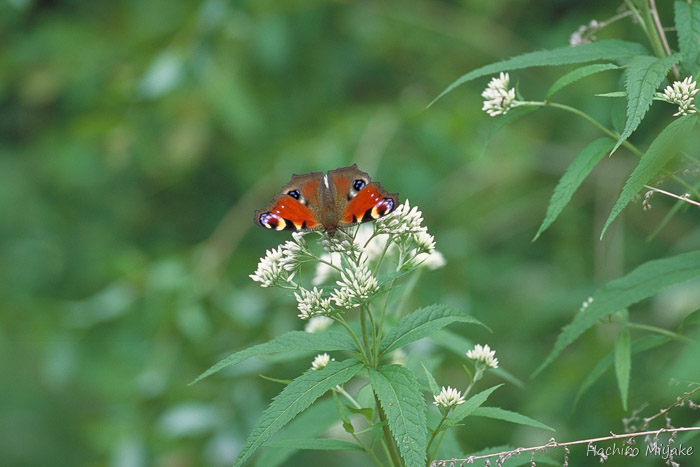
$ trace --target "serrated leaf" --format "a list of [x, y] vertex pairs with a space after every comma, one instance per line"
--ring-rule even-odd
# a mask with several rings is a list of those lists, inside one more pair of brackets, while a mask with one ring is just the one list
[[[326, 431], [329, 427], [337, 422], [337, 415], [333, 409], [333, 401], [330, 399], [319, 400], [310, 407], [296, 417], [275, 435], [275, 440], [279, 440], [301, 438], [309, 438], [317, 436]], [[293, 448], [286, 448], [263, 449], [259, 456], [255, 459], [255, 465], [259, 467], [275, 467], [284, 463], [297, 450]]]
[[622, 68], [620, 66], [609, 63], [604, 64], [594, 64], [581, 67], [565, 74], [554, 83], [546, 94], [545, 99], [548, 99], [556, 93], [567, 86], [571, 85], [577, 81], [594, 74], [609, 70]]
[[473, 411], [471, 415], [507, 421], [512, 423], [530, 426], [537, 428], [553, 431], [557, 431], [555, 429], [538, 421], [519, 413], [510, 411], [496, 407], [478, 407]]
[[639, 163], [630, 175], [601, 232], [600, 238], [602, 239], [608, 227], [646, 183], [658, 173], [670, 160], [677, 152], [681, 143], [691, 134], [697, 120], [697, 115], [687, 115], [676, 119], [672, 122], [657, 136], [641, 159]]
[[242, 465], [255, 451], [259, 447], [271, 438], [275, 433], [329, 390], [350, 380], [356, 373], [362, 369], [362, 365], [355, 359], [349, 359], [342, 362], [329, 362], [327, 366], [321, 370], [309, 369], [290, 383], [273, 400], [271, 404], [267, 407], [254, 427], [240, 451], [234, 465]]
[[463, 404], [456, 406], [448, 416], [447, 420], [448, 422], [448, 426], [453, 426], [471, 414], [487, 400], [491, 393], [502, 386], [504, 384], [499, 384], [483, 391], [469, 398]]
[[674, 3], [674, 11], [675, 23], [678, 36], [678, 42], [680, 50], [683, 56], [682, 67], [686, 74], [695, 76], [700, 70], [700, 2], [695, 1], [690, 3], [686, 1], [679, 0]]
[[434, 99], [429, 105], [430, 106], [445, 95], [461, 85], [477, 78], [505, 71], [543, 66], [554, 66], [598, 61], [602, 60], [613, 61], [619, 61], [629, 60], [632, 56], [644, 55], [648, 53], [644, 47], [638, 43], [615, 40], [604, 40], [572, 47], [563, 47], [555, 49], [530, 52], [498, 62], [484, 66], [465, 74], [451, 84]]
[[620, 332], [616, 341], [614, 355], [615, 353], [615, 372], [622, 403], [623, 410], [627, 411], [627, 404], [629, 389], [629, 385], [631, 369], [631, 355], [630, 336], [629, 329], [625, 327]]
[[337, 331], [329, 331], [321, 333], [310, 333], [302, 331], [290, 331], [275, 338], [265, 343], [254, 345], [243, 350], [233, 353], [217, 363], [203, 373], [189, 384], [193, 384], [231, 365], [235, 365], [255, 356], [272, 353], [283, 352], [292, 350], [297, 351], [303, 350], [310, 351], [324, 351], [343, 350], [356, 351], [354, 343], [346, 333]]
[[426, 449], [427, 441], [426, 437], [427, 425], [425, 414], [425, 402], [418, 387], [418, 383], [409, 369], [399, 365], [385, 365], [376, 370], [372, 369], [369, 370], [371, 384], [387, 417], [390, 430], [396, 441], [399, 451], [407, 466], [424, 466], [426, 461]]
[[427, 336], [433, 332], [455, 322], [461, 322], [481, 325], [487, 329], [489, 328], [470, 315], [463, 311], [440, 304], [436, 304], [418, 309], [402, 318], [389, 332], [382, 341], [380, 345], [380, 356], [397, 349], [409, 343], [420, 339]]
[[362, 446], [349, 441], [326, 438], [299, 438], [295, 439], [276, 440], [265, 444], [267, 445], [265, 446], [279, 448], [294, 448], [300, 450], [363, 450]]
[[427, 381], [432, 394], [436, 395], [440, 393], [440, 388], [436, 381], [434, 377], [421, 361], [421, 364], [425, 373]]
[[612, 148], [615, 143], [611, 138], [601, 138], [596, 140], [583, 149], [575, 158], [559, 181], [555, 188], [549, 203], [545, 217], [542, 223], [533, 239], [534, 242], [556, 219], [570, 200], [583, 181], [607, 152]]
[[627, 116], [624, 129], [611, 153], [615, 152], [620, 145], [636, 130], [651, 105], [655, 92], [673, 65], [679, 62], [682, 57], [679, 53], [661, 58], [643, 56], [633, 57], [626, 71], [625, 87], [627, 94]]
[[572, 322], [565, 326], [557, 338], [553, 349], [533, 375], [537, 374], [550, 364], [559, 354], [566, 347], [605, 316], [618, 311], [653, 295], [669, 286], [695, 278], [700, 276], [700, 250], [681, 254], [671, 257], [649, 261], [638, 267], [622, 278], [611, 281], [599, 289], [593, 296], [593, 300], [583, 312], [578, 312]]
[[[582, 395], [609, 369], [614, 365], [614, 352], [610, 352], [598, 362], [594, 368], [589, 372], [584, 380], [579, 387], [573, 406], [575, 408]], [[632, 343], [632, 354], [642, 352], [659, 346], [668, 342], [670, 338], [663, 336], [651, 335], [653, 336], [645, 336], [637, 340]]]

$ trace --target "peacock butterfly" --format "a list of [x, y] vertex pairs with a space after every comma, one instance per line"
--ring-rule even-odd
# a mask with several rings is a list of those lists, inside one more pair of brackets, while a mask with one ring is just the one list
[[392, 212], [398, 205], [398, 194], [385, 191], [378, 182], [372, 182], [368, 174], [361, 171], [354, 165], [331, 170], [325, 175], [321, 172], [312, 172], [300, 175], [294, 174], [290, 180], [263, 210], [256, 210], [254, 220], [257, 225], [272, 230], [311, 231], [324, 229], [331, 237], [338, 228], [349, 226], [378, 219]]

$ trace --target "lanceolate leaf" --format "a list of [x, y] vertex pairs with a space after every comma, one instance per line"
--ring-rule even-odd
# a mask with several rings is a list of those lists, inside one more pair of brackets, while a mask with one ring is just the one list
[[458, 423], [465, 418], [470, 415], [487, 400], [491, 393], [503, 385], [504, 384], [499, 384], [483, 391], [471, 397], [465, 402], [463, 404], [459, 405], [449, 414], [448, 419], [449, 425], [452, 426]]
[[454, 322], [462, 322], [476, 324], [487, 327], [475, 318], [464, 312], [441, 304], [435, 304], [417, 310], [402, 318], [397, 324], [386, 336], [382, 341], [380, 347], [381, 354], [387, 353], [397, 349], [409, 343], [420, 339], [427, 336], [433, 332]]
[[525, 425], [548, 430], [552, 431], [556, 431], [555, 429], [536, 420], [521, 414], [496, 407], [479, 407], [472, 412], [472, 416], [477, 416], [502, 420], [517, 424]]
[[291, 439], [277, 440], [267, 443], [266, 446], [278, 448], [288, 448], [306, 450], [363, 450], [362, 446], [349, 441], [326, 438], [300, 438], [296, 439]]
[[505, 71], [542, 66], [552, 66], [599, 61], [603, 60], [612, 61], [625, 61], [634, 56], [648, 54], [645, 48], [638, 43], [615, 40], [603, 40], [573, 47], [565, 47], [549, 50], [530, 52], [505, 60], [484, 66], [465, 74], [450, 85], [429, 104], [431, 105], [445, 95], [460, 85], [477, 78]]
[[563, 175], [555, 189], [550, 201], [545, 218], [540, 227], [533, 240], [535, 240], [551, 225], [571, 199], [574, 193], [600, 160], [613, 146], [615, 142], [608, 138], [601, 138], [591, 143], [579, 153]]
[[621, 398], [623, 410], [627, 411], [627, 403], [629, 387], [629, 383], [631, 370], [631, 355], [630, 336], [629, 329], [625, 327], [620, 332], [616, 341], [615, 348], [615, 371]]
[[560, 78], [555, 82], [547, 93], [544, 99], [548, 99], [553, 95], [565, 87], [581, 79], [594, 74], [613, 69], [619, 69], [621, 66], [609, 63], [603, 64], [594, 64], [581, 67], [571, 71]]
[[687, 115], [676, 119], [663, 130], [652, 143], [626, 182], [621, 194], [613, 208], [601, 232], [601, 239], [612, 222], [646, 183], [660, 171], [678, 151], [680, 145], [691, 133], [697, 120], [697, 115]]
[[[312, 438], [319, 435], [328, 429], [332, 425], [336, 424], [338, 419], [337, 413], [334, 408], [334, 401], [329, 398], [325, 398], [318, 401], [297, 416], [275, 435], [275, 441], [281, 441], [289, 439]], [[295, 447], [285, 448], [278, 447], [274, 449], [263, 449], [255, 460], [256, 467], [276, 467], [285, 463], [297, 450]]]
[[426, 437], [427, 425], [425, 414], [425, 402], [419, 389], [417, 381], [408, 368], [398, 365], [381, 366], [378, 370], [369, 369], [371, 384], [387, 417], [390, 430], [396, 441], [399, 451], [407, 466], [425, 466], [427, 441]]
[[331, 362], [322, 370], [316, 370], [310, 369], [287, 385], [265, 410], [256, 424], [241, 450], [234, 465], [241, 465], [253, 454], [255, 450], [272, 437], [275, 433], [329, 390], [350, 380], [363, 366], [354, 359], [349, 359], [342, 362]]
[[681, 58], [681, 54], [675, 54], [670, 56], [659, 58], [647, 56], [634, 57], [627, 68], [625, 86], [627, 93], [627, 117], [624, 129], [612, 151], [613, 152], [626, 140], [639, 125], [651, 105], [655, 92], [664, 79], [667, 73], [673, 65], [679, 62]]
[[696, 1], [689, 3], [683, 0], [677, 0], [674, 4], [675, 22], [678, 35], [678, 41], [680, 50], [683, 55], [682, 67], [687, 74], [692, 75], [696, 75], [700, 69], [700, 2]]
[[[591, 371], [587, 373], [586, 377], [579, 387], [574, 403], [574, 409], [580, 398], [586, 390], [592, 386], [607, 370], [613, 366], [613, 351], [601, 359]], [[632, 354], [642, 352], [659, 346], [668, 342], [669, 338], [665, 336], [652, 335], [648, 335], [637, 340], [632, 343]]]
[[260, 355], [294, 350], [299, 351], [323, 351], [344, 350], [355, 351], [355, 344], [345, 332], [331, 331], [320, 333], [310, 333], [302, 331], [292, 331], [281, 335], [265, 343], [259, 344], [234, 353], [220, 361], [196, 378], [191, 385], [217, 372], [226, 367], [237, 364], [250, 358]]
[[555, 359], [562, 350], [605, 316], [627, 307], [635, 303], [651, 296], [671, 285], [689, 280], [700, 276], [700, 250], [665, 258], [650, 261], [638, 267], [624, 277], [610, 282], [598, 290], [593, 296], [593, 300], [583, 312], [579, 312], [571, 323], [564, 327], [557, 339], [553, 349], [546, 359], [534, 373], [533, 376], [539, 373]]

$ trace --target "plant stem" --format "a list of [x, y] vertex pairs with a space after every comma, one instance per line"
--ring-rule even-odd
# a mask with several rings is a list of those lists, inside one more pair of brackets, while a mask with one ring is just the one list
[[386, 445], [390, 455], [390, 459], [393, 465], [402, 467], [403, 463], [399, 455], [390, 430], [388, 425], [388, 421], [377, 396], [375, 392], [374, 396], [378, 415], [381, 423]]
[[[587, 114], [573, 107], [563, 104], [547, 101], [521, 101], [518, 105], [527, 105], [558, 108], [574, 114], [584, 119], [597, 128], [606, 135], [615, 140], [619, 139], [620, 135], [616, 132], [610, 130], [604, 126]], [[684, 187], [687, 191], [691, 193], [696, 197], [700, 197], [700, 192], [681, 178], [674, 174], [664, 170], [672, 179]], [[626, 139], [620, 144], [640, 158], [644, 157], [644, 153], [637, 148]]]

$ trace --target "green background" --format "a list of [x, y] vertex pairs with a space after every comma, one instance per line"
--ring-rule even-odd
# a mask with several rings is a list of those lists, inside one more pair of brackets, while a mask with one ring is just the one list
[[[577, 152], [600, 134], [592, 127], [556, 110], [541, 110], [492, 135], [493, 119], [480, 110], [486, 78], [467, 84], [426, 109], [428, 103], [459, 76], [479, 66], [525, 52], [563, 46], [579, 25], [615, 15], [608, 2], [528, 1], [396, 1], [382, 2], [166, 0], [101, 2], [12, 0], [0, 3], [0, 455], [3, 465], [177, 466], [230, 464], [258, 416], [282, 386], [257, 375], [291, 379], [309, 367], [312, 354], [286, 361], [253, 360], [190, 387], [187, 383], [228, 353], [302, 327], [293, 298], [279, 290], [262, 289], [248, 277], [265, 251], [288, 239], [290, 234], [264, 231], [252, 224], [253, 211], [263, 207], [292, 174], [356, 164], [386, 188], [420, 208], [448, 266], [424, 274], [409, 303], [414, 307], [440, 302], [467, 309], [495, 333], [456, 325], [451, 330], [495, 349], [502, 367], [524, 381], [522, 388], [511, 384], [494, 393], [488, 404], [517, 411], [557, 428], [558, 442], [622, 432], [622, 410], [612, 370], [572, 408], [576, 390], [600, 357], [611, 351], [620, 327], [604, 324], [589, 332], [537, 378], [528, 378], [549, 352], [558, 333], [596, 288], [647, 260], [700, 247], [698, 212], [683, 211], [651, 243], [646, 241], [673, 203], [655, 196], [650, 213], [633, 203], [599, 242], [600, 229], [636, 159], [623, 149], [596, 169], [555, 224], [536, 243], [532, 242], [556, 182]], [[671, 379], [688, 373], [690, 354], [676, 343], [633, 359], [630, 408], [649, 404], [646, 417], [671, 404], [688, 387]], [[474, 417], [458, 432], [464, 454], [497, 445], [525, 446], [545, 443], [552, 433]], [[673, 329], [700, 302], [698, 282], [681, 285], [633, 308], [633, 320]], [[603, 72], [560, 93], [556, 99], [583, 109], [609, 126], [611, 115], [624, 115], [623, 103], [590, 96], [618, 89], [619, 72]], [[420, 346], [408, 349], [409, 356], [443, 364], [436, 375], [439, 384], [466, 388], [462, 356]], [[565, 68], [519, 70], [510, 78], [527, 100], [539, 100]], [[287, 461], [293, 465], [357, 465], [368, 460], [357, 453], [303, 452]], [[669, 105], [657, 104], [631, 141], [644, 147], [670, 119]], [[645, 41], [639, 29], [624, 20], [599, 33], [598, 37]], [[697, 416], [682, 410], [671, 413], [675, 425], [696, 423]], [[672, 25], [671, 2], [661, 2], [663, 22]], [[502, 381], [497, 375], [489, 375], [480, 389]], [[586, 463], [584, 447], [571, 452]]]

